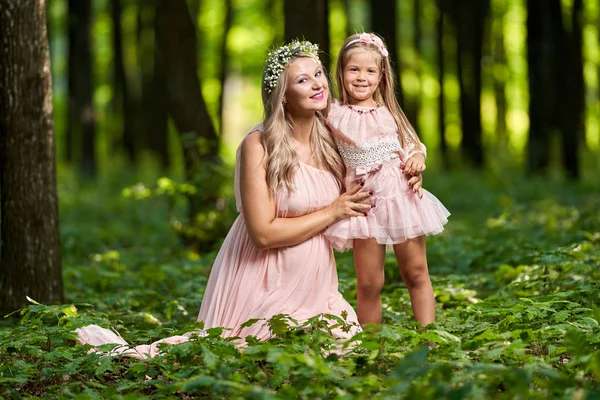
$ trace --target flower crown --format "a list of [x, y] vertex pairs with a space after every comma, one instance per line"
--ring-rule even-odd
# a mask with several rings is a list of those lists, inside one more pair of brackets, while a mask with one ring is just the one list
[[377, 47], [382, 57], [386, 58], [389, 54], [382, 40], [378, 36], [367, 33], [362, 33], [358, 38], [351, 41], [346, 45], [346, 48], [353, 44], [358, 42], [367, 44], [371, 44]]
[[274, 50], [270, 51], [267, 57], [263, 81], [266, 88], [267, 93], [271, 93], [274, 88], [276, 87], [279, 76], [287, 66], [292, 58], [301, 54], [313, 55], [318, 58], [319, 45], [307, 41], [303, 41], [293, 40], [293, 41]]

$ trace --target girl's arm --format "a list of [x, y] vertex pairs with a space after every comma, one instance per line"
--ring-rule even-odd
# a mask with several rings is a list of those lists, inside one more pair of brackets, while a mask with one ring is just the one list
[[[405, 173], [412, 175], [425, 171], [426, 147], [418, 138], [410, 126], [405, 125], [399, 130], [399, 134], [403, 134], [404, 138], [406, 158], [401, 167]], [[401, 119], [402, 123], [406, 125], [406, 121]], [[413, 135], [409, 134], [413, 132]]]
[[371, 209], [371, 205], [359, 203], [370, 197], [369, 193], [357, 193], [362, 185], [357, 185], [347, 192], [343, 194], [331, 204], [323, 209], [299, 217], [285, 218], [276, 217], [276, 210], [275, 197], [268, 185], [266, 179], [266, 155], [261, 142], [262, 132], [254, 132], [246, 137], [242, 146], [240, 160], [240, 183], [242, 208], [246, 226], [250, 238], [254, 245], [260, 249], [267, 249], [295, 245], [303, 242], [322, 231], [328, 226], [348, 216], [364, 216], [367, 211]]

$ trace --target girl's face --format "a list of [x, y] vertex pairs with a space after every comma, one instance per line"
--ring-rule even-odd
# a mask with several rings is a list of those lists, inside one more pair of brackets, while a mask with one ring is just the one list
[[376, 103], [373, 97], [378, 87], [382, 77], [380, 68], [381, 60], [380, 56], [376, 51], [360, 48], [356, 48], [350, 50], [346, 57], [347, 59], [343, 69], [343, 77], [344, 89], [349, 97], [348, 101], [350, 105], [365, 106], [375, 106]]
[[286, 109], [293, 115], [308, 114], [323, 110], [327, 107], [329, 93], [328, 82], [322, 67], [318, 61], [310, 57], [300, 57], [291, 62], [287, 69], [287, 84], [285, 92]]

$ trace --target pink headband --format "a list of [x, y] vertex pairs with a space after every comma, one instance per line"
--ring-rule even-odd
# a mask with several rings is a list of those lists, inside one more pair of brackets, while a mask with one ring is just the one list
[[375, 45], [378, 49], [382, 57], [387, 57], [389, 53], [384, 44], [382, 40], [378, 37], [374, 35], [371, 35], [367, 33], [361, 33], [358, 39], [351, 40], [346, 46], [346, 48], [353, 44], [358, 42], [362, 43]]

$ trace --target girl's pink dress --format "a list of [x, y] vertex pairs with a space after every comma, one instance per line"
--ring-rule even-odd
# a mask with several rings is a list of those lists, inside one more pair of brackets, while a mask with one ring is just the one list
[[[260, 321], [248, 327], [239, 327], [245, 322], [253, 318], [268, 319], [277, 314], [287, 314], [301, 323], [314, 316], [324, 313], [340, 316], [347, 312], [346, 320], [352, 327], [348, 333], [338, 328], [333, 330], [334, 337], [347, 340], [360, 330], [356, 313], [338, 290], [338, 279], [334, 257], [330, 242], [320, 233], [297, 245], [265, 250], [258, 250], [249, 239], [240, 202], [239, 169], [238, 163], [235, 179], [235, 193], [237, 208], [240, 213], [229, 232], [214, 262], [197, 320], [204, 321], [205, 328], [221, 327], [230, 328], [222, 333], [225, 337], [253, 335], [264, 341], [272, 336], [264, 321]], [[330, 172], [300, 162], [294, 177], [295, 191], [283, 189], [276, 193], [276, 212], [278, 217], [296, 217], [321, 209], [333, 202], [340, 194], [339, 184]], [[80, 342], [96, 345], [115, 342], [124, 346], [116, 352], [139, 358], [156, 355], [158, 350], [155, 343], [126, 350], [127, 343], [113, 332], [96, 326], [89, 326], [77, 330]], [[160, 343], [180, 343], [188, 340], [189, 334], [161, 340]], [[254, 130], [263, 130], [259, 124]], [[192, 332], [201, 336], [203, 332]]]
[[436, 197], [424, 189], [422, 198], [412, 191], [408, 183], [409, 176], [405, 175], [400, 167], [400, 162], [408, 159], [418, 148], [417, 144], [409, 140], [405, 149], [401, 148], [398, 138], [398, 130], [394, 118], [385, 106], [373, 107], [349, 106], [336, 102], [332, 106], [328, 119], [336, 137], [336, 142], [347, 168], [345, 183], [347, 188], [362, 180], [365, 184], [362, 191], [374, 191], [373, 199], [369, 202], [375, 206], [365, 217], [353, 217], [342, 220], [330, 226], [324, 234], [336, 250], [344, 251], [352, 248], [354, 239], [362, 239], [375, 238], [379, 244], [392, 245], [420, 236], [437, 234], [443, 231], [443, 226], [447, 223], [450, 213]]

